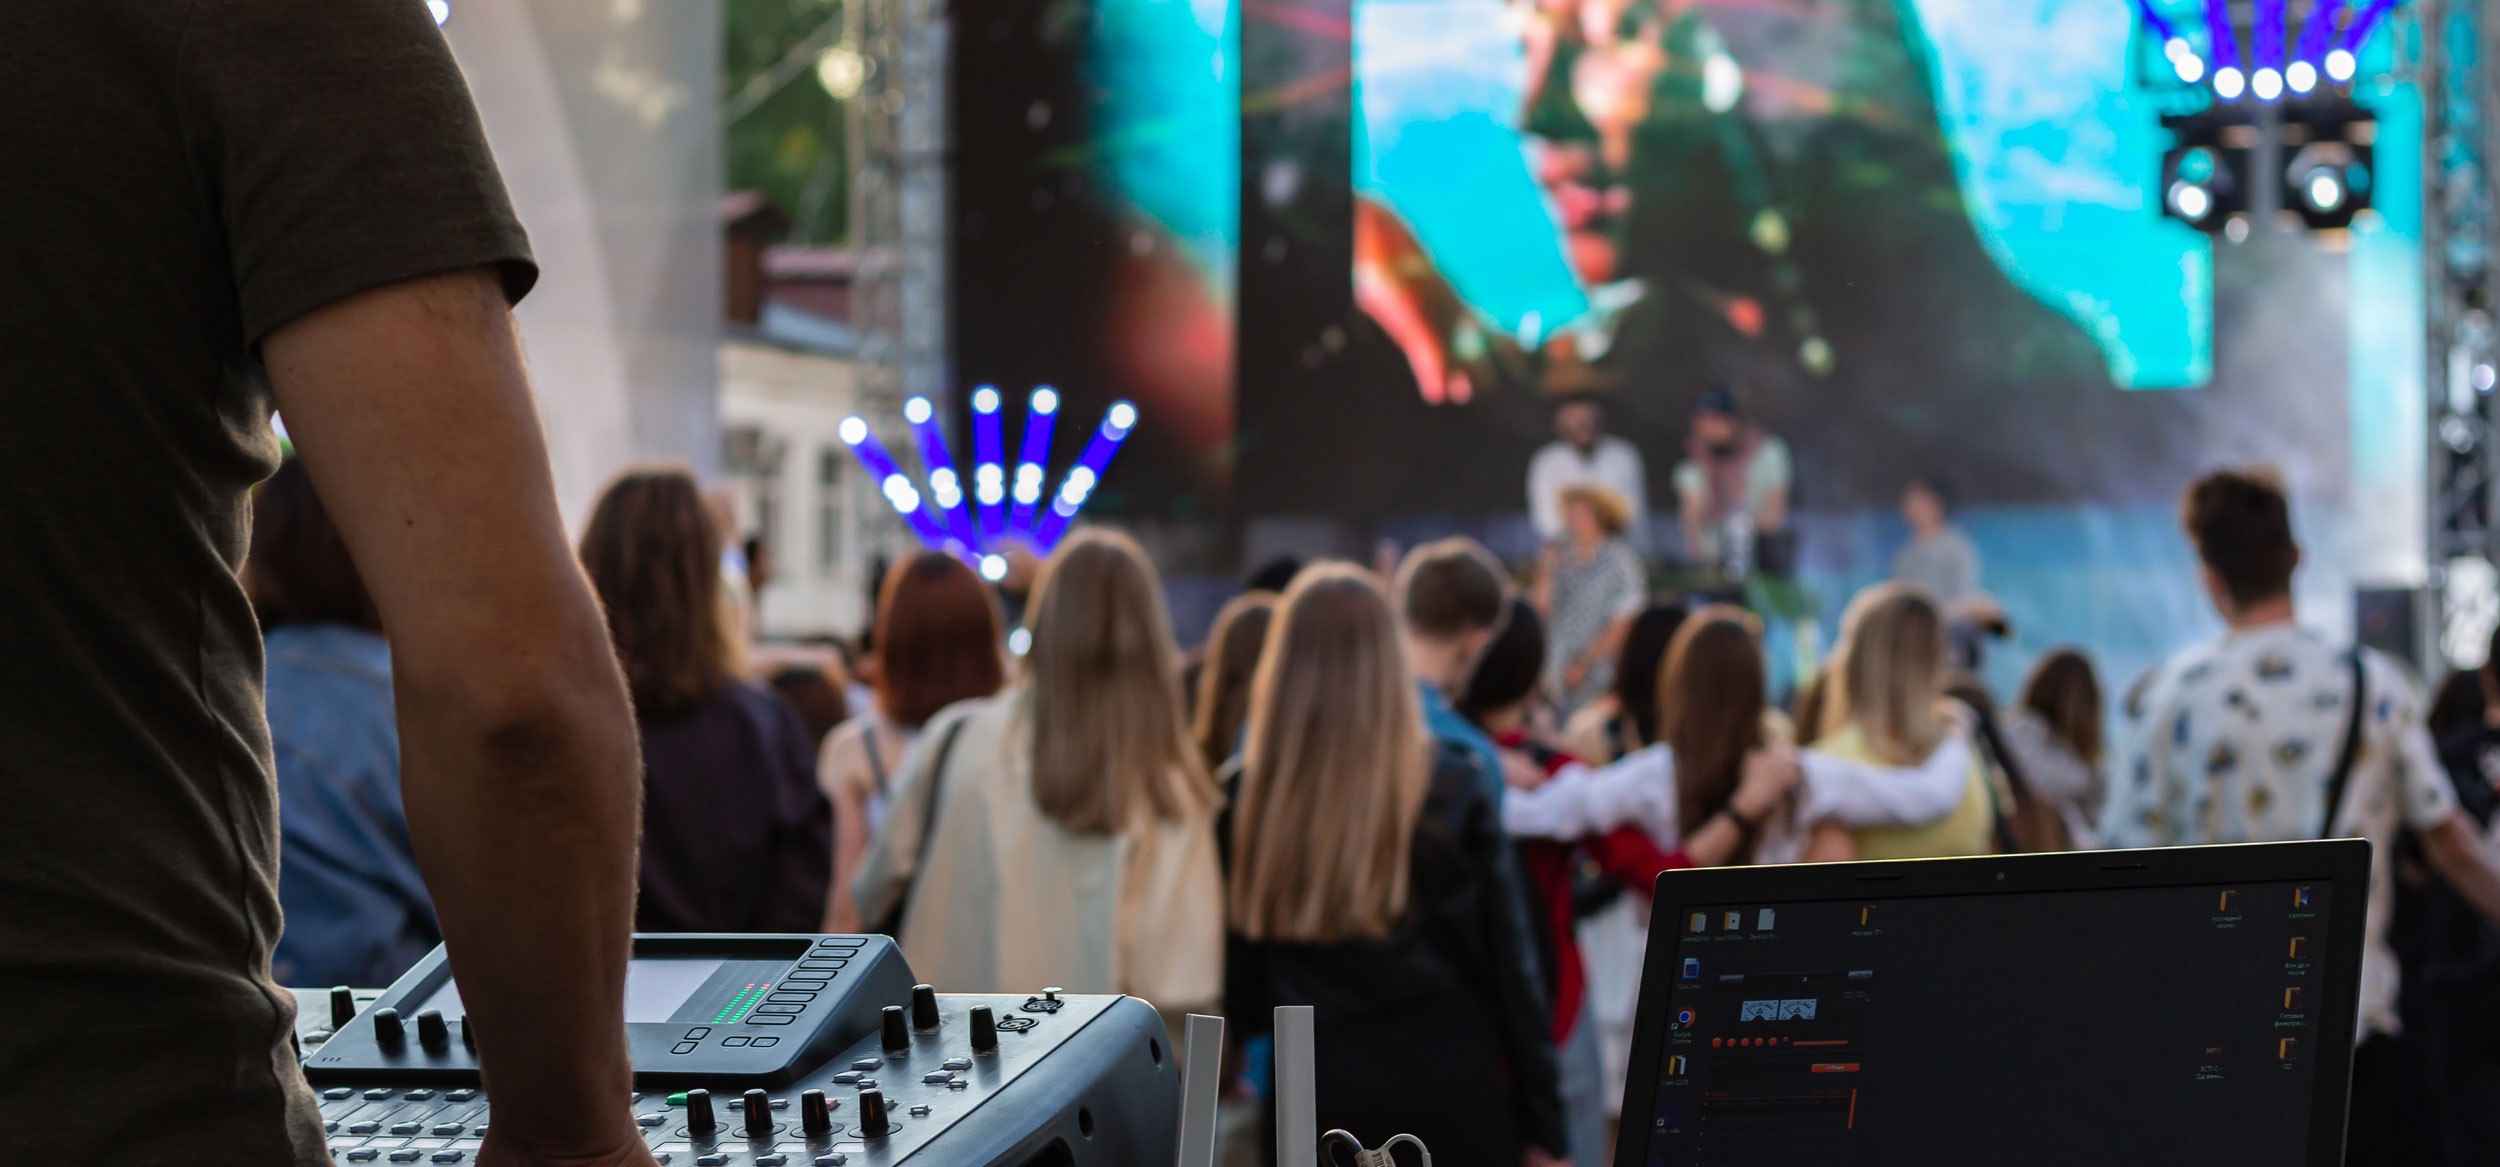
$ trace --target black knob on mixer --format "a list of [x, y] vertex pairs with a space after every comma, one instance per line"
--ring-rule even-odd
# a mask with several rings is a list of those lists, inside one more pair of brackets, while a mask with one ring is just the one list
[[385, 1050], [399, 1049], [405, 1043], [405, 1026], [397, 1008], [385, 1007], [376, 1010], [371, 1017], [377, 1042]]
[[685, 1103], [688, 1130], [696, 1137], [708, 1137], [716, 1130], [717, 1124], [709, 1091], [705, 1089], [687, 1090]]
[[352, 990], [344, 985], [329, 989], [330, 1028], [334, 1032], [343, 1030], [353, 1019], [357, 1010]]
[[940, 1016], [934, 986], [921, 984], [913, 987], [911, 1012], [913, 1028], [917, 1030], [936, 1030], [940, 1024]]
[[882, 1012], [882, 1043], [885, 1050], [891, 1052], [909, 1049], [910, 1039], [904, 1009], [900, 1006], [885, 1006]]
[[448, 1050], [450, 1039], [447, 1021], [439, 1010], [428, 1009], [420, 1013], [416, 1017], [418, 1037], [421, 1046], [428, 1051], [440, 1053]]
[[763, 1089], [748, 1089], [743, 1095], [744, 1132], [751, 1138], [762, 1139], [771, 1137], [774, 1128], [770, 1098]]
[[970, 1044], [975, 1052], [991, 1052], [997, 1048], [998, 1040], [995, 1016], [991, 1006], [974, 1006], [970, 1012], [971, 1031]]
[[810, 1137], [824, 1136], [830, 1132], [831, 1126], [827, 1099], [821, 1090], [810, 1090], [802, 1093], [800, 1106], [802, 1131]]
[[881, 1091], [873, 1089], [862, 1089], [858, 1096], [858, 1130], [861, 1135], [872, 1138], [882, 1137], [893, 1129], [888, 1116], [887, 1103]]
[[460, 1024], [461, 1037], [463, 1048], [471, 1054], [477, 1053], [477, 1038], [474, 1023], [464, 1016]]

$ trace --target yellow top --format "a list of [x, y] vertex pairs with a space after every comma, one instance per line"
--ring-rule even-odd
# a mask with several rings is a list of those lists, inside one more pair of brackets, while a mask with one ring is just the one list
[[[1855, 829], [1851, 833], [1859, 860], [1874, 860], [1984, 855], [1994, 853], [1994, 816], [1983, 770], [1974, 756], [1963, 799], [1949, 815], [1923, 826]], [[1862, 729], [1851, 723], [1815, 742], [1812, 748], [1818, 752], [1879, 765], [1893, 764], [1873, 752]]]

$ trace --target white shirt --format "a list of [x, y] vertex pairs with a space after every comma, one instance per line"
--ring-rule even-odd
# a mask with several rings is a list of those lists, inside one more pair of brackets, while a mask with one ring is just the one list
[[[2182, 653], [2158, 668], [2131, 698], [2103, 820], [2102, 838], [2111, 848], [2307, 840], [2320, 837], [2326, 820], [2325, 797], [2352, 708], [2351, 654], [2294, 625], [2284, 624], [2238, 633]], [[2369, 703], [2343, 803], [2334, 820], [2334, 837], [2363, 837], [2373, 844], [2360, 1001], [2363, 1029], [2394, 1034], [2397, 967], [2386, 937], [2394, 896], [2390, 865], [2400, 826], [2432, 828], [2457, 811], [2454, 792], [2443, 773], [2411, 680], [2375, 652], [2363, 654]]]
[[1550, 542], [1565, 537], [1561, 500], [1563, 491], [1581, 484], [1598, 486], [1622, 498], [1631, 512], [1626, 534], [1637, 547], [1646, 543], [1648, 508], [1644, 459], [1638, 449], [1626, 439], [1602, 436], [1587, 457], [1568, 441], [1556, 440], [1542, 447], [1531, 460], [1527, 484], [1529, 515], [1540, 538]]
[[[1888, 768], [1807, 750], [1799, 755], [1804, 777], [1796, 815], [1788, 822], [1768, 824], [1759, 862], [1789, 862], [1803, 854], [1804, 828], [1827, 821], [1853, 827], [1910, 826], [1935, 821], [1956, 809], [1966, 793], [1973, 759], [1968, 737], [1956, 732], [1915, 769]], [[1532, 790], [1511, 791], [1501, 804], [1505, 831], [1519, 837], [1575, 839], [1631, 824], [1642, 830], [1661, 851], [1673, 851], [1681, 842], [1673, 753], [1665, 745], [1650, 745], [1598, 770], [1576, 765], [1563, 767], [1550, 781]]]

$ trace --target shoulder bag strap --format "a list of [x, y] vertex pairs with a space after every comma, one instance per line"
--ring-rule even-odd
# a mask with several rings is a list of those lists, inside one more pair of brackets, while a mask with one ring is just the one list
[[952, 752], [966, 719], [959, 717], [949, 725], [933, 756], [914, 868], [889, 916], [877, 923], [876, 932], [899, 940], [920, 874], [926, 868]]
[[2357, 760], [2369, 699], [2367, 684], [2364, 650], [2356, 646], [2352, 652], [2350, 666], [2353, 699], [2336, 762], [2328, 787], [2319, 838], [2334, 838], [2336, 821]]
[[889, 794], [889, 778], [886, 766], [882, 758], [881, 742], [873, 725], [862, 726], [862, 742], [875, 793], [882, 797]]

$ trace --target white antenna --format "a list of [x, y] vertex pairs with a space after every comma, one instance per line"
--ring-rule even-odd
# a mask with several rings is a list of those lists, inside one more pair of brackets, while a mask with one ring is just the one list
[[1274, 1081], [1278, 1167], [1315, 1167], [1318, 1161], [1319, 1136], [1316, 1113], [1314, 1008], [1307, 1006], [1278, 1006], [1274, 1012]]
[[1222, 1017], [1193, 1014], [1187, 1016], [1181, 1083], [1182, 1104], [1178, 1148], [1177, 1167], [1214, 1167], [1216, 1160], [1216, 1121], [1221, 1082], [1221, 1056], [1225, 1023]]

